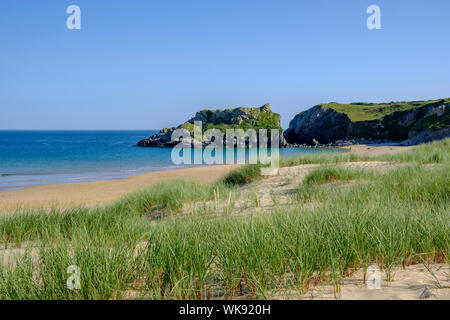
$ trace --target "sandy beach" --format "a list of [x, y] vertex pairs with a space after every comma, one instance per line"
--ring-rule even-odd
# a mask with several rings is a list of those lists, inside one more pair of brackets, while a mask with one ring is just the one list
[[[136, 175], [123, 179], [76, 183], [59, 184], [29, 187], [25, 189], [19, 190], [0, 192], [0, 212], [12, 211], [20, 208], [82, 205], [90, 205], [109, 202], [119, 198], [126, 194], [151, 185], [158, 182], [178, 179], [182, 179], [206, 183], [213, 182], [219, 179], [225, 175], [238, 165], [215, 165], [147, 173]], [[343, 148], [352, 152], [367, 155], [376, 155], [401, 152], [409, 149], [413, 147], [389, 145], [355, 145]]]
[[351, 152], [362, 155], [370, 155], [375, 156], [385, 154], [393, 154], [403, 152], [410, 149], [416, 146], [404, 146], [393, 144], [380, 144], [368, 145], [362, 144], [360, 145], [354, 145], [347, 147], [342, 148]]
[[123, 179], [94, 181], [90, 182], [58, 184], [29, 187], [25, 189], [19, 190], [0, 192], [0, 212], [12, 211], [20, 208], [47, 207], [58, 206], [89, 205], [109, 202], [119, 198], [124, 195], [142, 188], [148, 187], [155, 183], [170, 180], [182, 179], [204, 183], [214, 182], [224, 176], [237, 165], [216, 165], [214, 166], [205, 166], [164, 171], [136, 175]]

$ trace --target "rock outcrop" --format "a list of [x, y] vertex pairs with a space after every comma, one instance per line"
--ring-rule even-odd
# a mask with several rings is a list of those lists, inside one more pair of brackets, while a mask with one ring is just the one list
[[320, 104], [295, 116], [293, 120], [289, 123], [289, 128], [284, 132], [284, 136], [288, 143], [315, 145], [319, 143], [327, 143], [345, 139], [348, 135], [351, 121], [345, 114], [339, 113], [331, 109], [325, 109]]
[[[371, 104], [363, 104], [339, 105], [338, 111], [328, 105], [317, 105], [306, 111], [300, 113], [294, 117], [284, 135], [288, 143], [313, 145], [319, 143], [323, 145], [333, 143], [339, 140], [348, 140], [363, 139], [397, 141], [409, 140], [410, 145], [448, 137], [450, 128], [450, 99], [437, 100], [439, 101], [402, 103], [400, 107], [405, 110], [391, 112], [384, 115], [379, 116], [386, 108], [386, 104], [375, 105]], [[377, 119], [358, 121], [352, 121], [351, 116], [365, 117], [363, 112], [367, 112], [367, 117], [378, 117]], [[392, 109], [396, 104], [392, 103], [387, 106]], [[344, 109], [347, 105], [348, 112]]]
[[[267, 129], [270, 135], [270, 129], [280, 129], [280, 145], [282, 146], [286, 144], [281, 130], [280, 115], [271, 111], [269, 103], [257, 108], [248, 108], [242, 107], [233, 109], [217, 110], [204, 110], [197, 112], [195, 116], [186, 122], [176, 127], [166, 128], [162, 129], [159, 133], [138, 142], [138, 146], [145, 147], [173, 147], [179, 144], [183, 140], [179, 139], [172, 140], [172, 133], [177, 129], [185, 129], [193, 136], [194, 122], [198, 121], [202, 121], [202, 131], [204, 132], [210, 129], [219, 129], [224, 135], [224, 139], [221, 143], [226, 144], [226, 136], [225, 134], [227, 129], [242, 129], [245, 131], [249, 129]], [[206, 139], [197, 142], [205, 146], [209, 145], [212, 142]], [[190, 143], [194, 143], [193, 138]]]
[[172, 127], [170, 128], [165, 128], [161, 130], [158, 134], [153, 135], [148, 138], [139, 141], [137, 145], [140, 147], [153, 147], [168, 148], [173, 147], [179, 143], [181, 141], [171, 141], [172, 134], [176, 127]]

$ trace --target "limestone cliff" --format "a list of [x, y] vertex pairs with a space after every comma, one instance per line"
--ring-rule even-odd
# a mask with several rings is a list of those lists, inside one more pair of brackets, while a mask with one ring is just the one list
[[339, 104], [333, 103], [315, 106], [308, 110], [300, 113], [294, 117], [284, 135], [288, 143], [305, 144], [312, 145], [316, 140], [321, 144], [333, 143], [339, 140], [366, 139], [397, 141], [407, 140], [412, 144], [445, 138], [449, 136], [450, 120], [450, 98], [432, 101], [423, 101], [376, 104], [366, 103]]

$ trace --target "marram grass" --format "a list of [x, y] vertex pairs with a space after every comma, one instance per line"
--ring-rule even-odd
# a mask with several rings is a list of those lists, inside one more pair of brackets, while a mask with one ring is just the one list
[[[225, 197], [231, 187], [221, 183], [207, 186], [172, 183], [129, 196], [111, 205], [92, 209], [82, 208], [45, 210], [34, 212], [18, 212], [0, 218], [0, 239], [6, 248], [25, 252], [0, 267], [0, 299], [116, 299], [131, 298], [170, 299], [198, 299], [231, 298], [242, 296], [271, 299], [279, 290], [291, 290], [299, 296], [315, 283], [323, 281], [331, 282], [338, 292], [341, 279], [357, 269], [376, 262], [389, 277], [395, 276], [391, 271], [394, 266], [418, 263], [422, 261], [448, 263], [450, 252], [450, 170], [448, 159], [448, 140], [418, 147], [405, 155], [392, 156], [391, 161], [406, 161], [404, 165], [381, 172], [350, 169], [328, 163], [312, 171], [298, 189], [298, 204], [264, 213], [259, 212], [246, 216], [221, 216], [204, 214], [178, 215], [182, 201], [202, 201], [218, 195]], [[66, 286], [68, 265], [79, 265], [81, 274], [81, 290], [69, 290]], [[150, 219], [152, 206], [160, 206], [168, 212], [176, 212], [158, 221]], [[14, 249], [21, 244], [23, 249]]]
[[353, 153], [329, 153], [307, 154], [302, 154], [285, 157], [280, 159], [280, 166], [291, 166], [303, 164], [334, 164], [346, 162], [369, 161], [385, 161], [397, 163], [413, 163], [422, 164], [445, 163], [450, 163], [450, 138], [440, 141], [436, 141], [418, 146], [404, 152], [399, 153], [374, 156], [370, 155], [361, 155]]

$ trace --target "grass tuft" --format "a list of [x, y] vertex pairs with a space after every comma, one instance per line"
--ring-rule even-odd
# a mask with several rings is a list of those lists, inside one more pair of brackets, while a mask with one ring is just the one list
[[227, 175], [223, 180], [226, 185], [233, 186], [241, 185], [246, 184], [252, 182], [256, 180], [260, 177], [260, 173], [261, 167], [259, 164], [248, 164], [234, 170]]
[[330, 182], [334, 181], [347, 180], [352, 180], [365, 174], [361, 169], [352, 169], [340, 167], [323, 167], [315, 169], [308, 174], [304, 181], [305, 184], [321, 184]]

